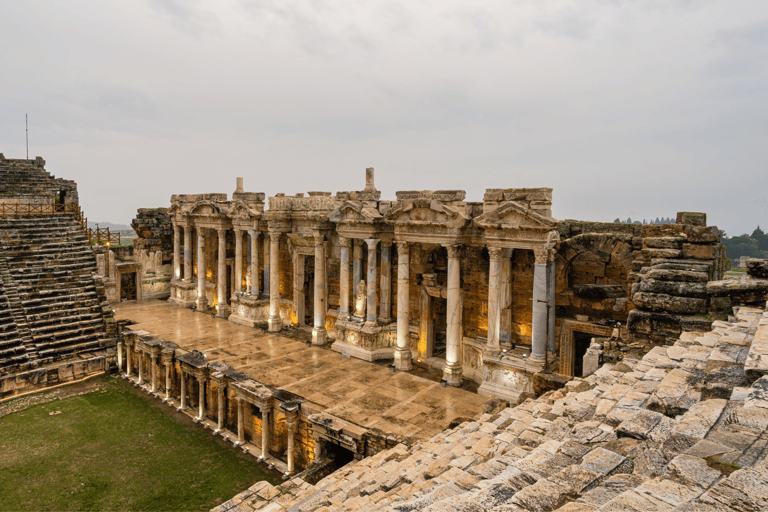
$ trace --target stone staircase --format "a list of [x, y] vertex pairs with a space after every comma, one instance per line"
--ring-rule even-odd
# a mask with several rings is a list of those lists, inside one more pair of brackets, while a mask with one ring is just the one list
[[28, 360], [27, 346], [33, 341], [26, 323], [15, 286], [11, 278], [5, 258], [0, 258], [0, 369], [21, 364]]
[[10, 301], [14, 304], [15, 322], [23, 340], [28, 357], [44, 363], [60, 359], [69, 354], [87, 352], [101, 348], [104, 344], [104, 311], [112, 311], [93, 278], [96, 268], [95, 258], [78, 221], [67, 215], [58, 215], [54, 217], [0, 219], [0, 251], [5, 263], [0, 265], [0, 274]]
[[710, 332], [684, 332], [673, 346], [656, 347], [641, 358], [604, 366], [587, 378], [570, 380], [564, 388], [438, 434], [430, 440], [410, 447], [402, 444], [361, 461], [353, 462], [313, 485], [296, 478], [276, 487], [261, 482], [213, 510], [218, 511], [362, 511], [499, 512], [544, 511], [581, 512], [604, 511], [768, 511], [768, 313], [752, 308], [740, 308], [733, 323], [715, 321]]

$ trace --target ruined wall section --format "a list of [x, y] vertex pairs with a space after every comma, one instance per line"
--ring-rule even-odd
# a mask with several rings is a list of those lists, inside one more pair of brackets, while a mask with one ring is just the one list
[[0, 152], [0, 204], [78, 204], [79, 200], [76, 183], [71, 180], [57, 178], [44, 169], [45, 161], [42, 157], [38, 157], [34, 160], [18, 159], [7, 159]]
[[133, 242], [136, 255], [141, 251], [145, 251], [150, 254], [157, 251], [162, 251], [162, 262], [165, 264], [172, 263], [173, 259], [173, 229], [170, 216], [168, 213], [168, 208], [140, 208], [137, 212], [137, 216], [131, 221], [131, 226], [139, 236]]

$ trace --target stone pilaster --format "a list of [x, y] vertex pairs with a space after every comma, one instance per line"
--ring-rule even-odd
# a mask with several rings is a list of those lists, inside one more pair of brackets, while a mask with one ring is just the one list
[[277, 232], [270, 232], [270, 300], [268, 324], [268, 330], [271, 332], [278, 332], [282, 327], [282, 321], [279, 312], [279, 298], [280, 300], [279, 283], [280, 278], [279, 269], [279, 242], [281, 233]]
[[391, 316], [391, 276], [392, 272], [391, 265], [391, 253], [392, 241], [388, 240], [381, 240], [381, 265], [380, 288], [380, 298], [379, 321], [383, 323], [390, 323], [392, 319]]
[[450, 386], [460, 386], [462, 377], [462, 370], [459, 358], [462, 333], [462, 301], [459, 252], [461, 248], [457, 245], [448, 245], [447, 292], [447, 307], [446, 316], [447, 320], [446, 339], [446, 362], [443, 377]]
[[181, 241], [180, 237], [181, 233], [180, 227], [175, 223], [173, 223], [173, 279], [180, 279], [181, 275], [180, 262], [180, 249]]
[[490, 260], [489, 268], [488, 303], [487, 324], [488, 322], [487, 337], [487, 350], [495, 352], [500, 351], [500, 303], [501, 281], [501, 257], [502, 249], [497, 247], [489, 247], [488, 249]]
[[183, 277], [185, 282], [192, 282], [192, 226], [184, 226], [184, 252], [183, 254], [184, 258]]
[[259, 240], [260, 232], [255, 230], [248, 230], [251, 247], [251, 259], [249, 268], [251, 289], [250, 291], [253, 296], [258, 297], [260, 292], [259, 275]]
[[412, 369], [412, 356], [409, 344], [410, 335], [409, 331], [410, 321], [410, 300], [409, 287], [410, 279], [409, 256], [410, 248], [408, 242], [397, 242], [398, 255], [397, 304], [397, 343], [394, 355], [394, 364], [397, 370], [404, 371], [408, 371]]
[[533, 291], [532, 304], [532, 346], [531, 361], [538, 365], [544, 366], [546, 355], [547, 329], [548, 325], [547, 312], [547, 267], [548, 251], [545, 249], [537, 250], [534, 251], [535, 257]]
[[236, 229], [234, 230], [235, 238], [235, 260], [234, 265], [235, 285], [232, 291], [232, 296], [242, 293], [242, 274], [243, 246], [242, 242], [243, 234], [242, 230]]
[[349, 302], [350, 291], [349, 288], [349, 264], [351, 240], [340, 236], [339, 241], [341, 247], [340, 262], [340, 305], [339, 320], [346, 320], [350, 317]]
[[205, 290], [206, 273], [205, 242], [205, 232], [203, 228], [197, 227], [197, 279], [198, 283], [197, 290], [197, 300], [196, 307], [198, 311], [206, 312], [207, 304], [207, 300]]
[[217, 317], [222, 318], [228, 318], [229, 314], [229, 308], [227, 304], [226, 289], [226, 229], [222, 228], [217, 228], [218, 239], [217, 276], [217, 306], [216, 304]]
[[367, 273], [367, 295], [366, 318], [366, 325], [371, 326], [376, 325], [377, 321], [376, 304], [377, 278], [377, 248], [379, 241], [378, 239], [366, 239], [368, 250]]
[[314, 322], [312, 334], [312, 341], [313, 345], [325, 345], [327, 338], [327, 333], [325, 327], [327, 309], [326, 286], [326, 263], [324, 242], [325, 238], [323, 234], [318, 231], [314, 231], [315, 266], [314, 289]]

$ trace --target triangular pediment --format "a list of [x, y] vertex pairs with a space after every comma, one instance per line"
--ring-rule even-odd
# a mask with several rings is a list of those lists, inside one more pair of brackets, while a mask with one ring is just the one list
[[416, 201], [402, 202], [397, 204], [386, 214], [385, 219], [388, 223], [397, 224], [423, 224], [427, 223], [452, 227], [462, 227], [468, 223], [470, 218], [464, 211], [463, 207], [446, 205], [436, 200], [418, 200]]
[[235, 219], [252, 219], [255, 217], [255, 213], [249, 207], [243, 203], [238, 201], [234, 203], [231, 207], [228, 212], [228, 217]]
[[327, 215], [328, 219], [333, 222], [342, 223], [346, 222], [355, 223], [372, 223], [383, 218], [381, 214], [376, 209], [368, 207], [364, 207], [362, 202], [356, 201], [346, 201]]
[[496, 209], [492, 211], [484, 213], [475, 219], [475, 223], [480, 227], [486, 229], [518, 229], [551, 230], [557, 227], [557, 222], [553, 219], [540, 214], [523, 204], [513, 201], [505, 202]]

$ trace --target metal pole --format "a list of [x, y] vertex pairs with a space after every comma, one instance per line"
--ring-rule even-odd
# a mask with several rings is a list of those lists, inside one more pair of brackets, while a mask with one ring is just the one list
[[25, 114], [25, 118], [26, 136], [26, 159], [29, 160], [28, 143], [28, 114]]

